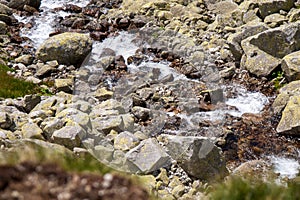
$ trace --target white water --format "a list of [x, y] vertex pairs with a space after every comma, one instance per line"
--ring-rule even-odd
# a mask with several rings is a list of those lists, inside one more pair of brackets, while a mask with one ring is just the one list
[[275, 156], [271, 156], [270, 159], [273, 166], [274, 172], [279, 174], [280, 178], [286, 178], [290, 179], [294, 178], [298, 175], [300, 170], [300, 165], [298, 160], [289, 158]]
[[61, 7], [65, 4], [71, 3], [72, 4], [82, 7], [86, 6], [89, 2], [89, 0], [42, 0], [40, 8], [43, 12], [41, 12], [38, 16], [22, 17], [14, 14], [15, 18], [20, 22], [22, 22], [25, 24], [30, 22], [34, 22], [33, 27], [29, 29], [24, 27], [21, 31], [21, 36], [26, 37], [28, 37], [33, 43], [34, 47], [38, 47], [41, 44], [48, 38], [49, 38], [49, 34], [55, 31], [54, 26], [54, 20], [58, 17], [65, 17], [71, 14], [63, 11], [56, 12], [52, 9], [56, 8]]

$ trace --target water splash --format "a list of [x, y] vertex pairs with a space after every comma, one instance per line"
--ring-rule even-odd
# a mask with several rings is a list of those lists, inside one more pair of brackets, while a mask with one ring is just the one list
[[271, 156], [270, 159], [273, 166], [274, 172], [279, 174], [280, 178], [286, 178], [290, 179], [294, 178], [299, 174], [300, 170], [300, 166], [299, 161], [298, 161], [295, 159], [282, 157], [276, 156]]

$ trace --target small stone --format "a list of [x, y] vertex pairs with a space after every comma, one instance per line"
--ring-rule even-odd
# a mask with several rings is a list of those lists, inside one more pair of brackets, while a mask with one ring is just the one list
[[171, 191], [173, 192], [171, 192], [174, 197], [178, 199], [180, 197], [184, 194], [185, 190], [185, 186], [183, 185], [178, 185]]
[[140, 121], [147, 121], [149, 119], [150, 115], [150, 109], [145, 108], [137, 106], [135, 106], [132, 108], [132, 112], [135, 117]]
[[113, 92], [108, 90], [105, 88], [100, 88], [96, 90], [94, 94], [96, 98], [100, 100], [100, 101], [104, 101], [112, 98], [114, 93]]
[[4, 112], [0, 112], [0, 128], [7, 130], [11, 128], [13, 125], [13, 121], [8, 113]]
[[14, 60], [18, 63], [21, 63], [27, 65], [28, 65], [32, 64], [33, 60], [34, 59], [32, 55], [23, 55], [19, 57]]
[[165, 186], [167, 186], [169, 183], [169, 178], [167, 172], [165, 168], [161, 168], [160, 171], [161, 171], [160, 174], [155, 178], [158, 180], [162, 181]]
[[138, 145], [139, 141], [132, 133], [128, 132], [123, 132], [116, 136], [116, 137], [114, 141], [114, 148], [117, 149], [124, 151], [130, 150], [131, 149], [137, 145]]
[[54, 87], [55, 87], [57, 91], [62, 91], [68, 93], [72, 93], [73, 89], [74, 82], [73, 79], [69, 78], [70, 79], [55, 79], [54, 82]]

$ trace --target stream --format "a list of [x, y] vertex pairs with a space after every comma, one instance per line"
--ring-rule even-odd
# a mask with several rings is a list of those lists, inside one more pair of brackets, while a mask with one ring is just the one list
[[[245, 113], [257, 114], [263, 111], [264, 107], [269, 103], [269, 99], [263, 94], [259, 92], [251, 92], [240, 85], [222, 85], [218, 88], [213, 88], [223, 98], [215, 109], [204, 111], [197, 109], [198, 100], [197, 99], [198, 94], [191, 89], [201, 83], [198, 80], [190, 79], [169, 66], [171, 62], [165, 61], [155, 62], [153, 57], [149, 56], [146, 60], [137, 65], [132, 63], [127, 65], [129, 74], [128, 77], [121, 79], [117, 82], [106, 78], [106, 86], [110, 89], [115, 91], [114, 97], [122, 102], [128, 102], [128, 98], [134, 88], [142, 83], [149, 81], [152, 87], [158, 91], [165, 92], [169, 90], [178, 97], [177, 102], [181, 111], [180, 112], [166, 111], [160, 106], [155, 106], [151, 107], [153, 118], [160, 118], [147, 127], [137, 127], [136, 130], [153, 132], [153, 130], [160, 132], [176, 135], [196, 135], [200, 131], [205, 131], [204, 136], [213, 137], [217, 137], [216, 130], [220, 130], [228, 114], [235, 117], [240, 117]], [[59, 17], [66, 17], [72, 13], [62, 11], [56, 12], [52, 9], [62, 6], [67, 3], [71, 3], [81, 7], [85, 6], [90, 2], [87, 0], [50, 0], [42, 0], [40, 9], [43, 11], [37, 16], [23, 17], [15, 15], [17, 20], [24, 23], [33, 22], [33, 26], [31, 29], [23, 28], [21, 35], [27, 37], [32, 41], [32, 45], [36, 48], [46, 40], [55, 29], [55, 20]], [[96, 75], [100, 78], [103, 74], [103, 69], [95, 66], [102, 60], [101, 54], [108, 48], [114, 51], [116, 55], [122, 55], [125, 61], [137, 51], [141, 47], [133, 41], [137, 35], [125, 32], [120, 32], [118, 36], [114, 37], [108, 38], [101, 42], [95, 41], [93, 45], [93, 49], [88, 61], [84, 63], [80, 70], [88, 70], [90, 75]], [[273, 165], [274, 171], [283, 177], [292, 178], [296, 176], [299, 172], [300, 166], [298, 161], [294, 159], [269, 155], [268, 158]], [[175, 129], [164, 129], [167, 119], [173, 118], [180, 119], [180, 125]], [[199, 130], [199, 124], [204, 121], [209, 121], [209, 126], [203, 130]], [[149, 78], [149, 75], [153, 76], [154, 72], [158, 75], [154, 78]], [[233, 91], [234, 95], [229, 95], [228, 91]], [[79, 93], [81, 95], [89, 95], [83, 93]], [[74, 92], [78, 95], [78, 91]], [[83, 80], [88, 83], [88, 80]], [[166, 81], [169, 76], [170, 78]]]

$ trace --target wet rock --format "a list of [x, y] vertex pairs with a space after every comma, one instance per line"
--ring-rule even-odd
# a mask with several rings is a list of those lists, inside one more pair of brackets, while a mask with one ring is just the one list
[[55, 87], [57, 91], [62, 91], [68, 93], [72, 93], [73, 91], [73, 87], [74, 83], [73, 79], [69, 78], [71, 79], [55, 79], [54, 82], [54, 87]]
[[43, 132], [37, 124], [30, 122], [28, 123], [23, 125], [22, 128], [22, 134], [24, 138], [39, 139], [44, 139], [43, 135], [42, 134]]
[[281, 58], [290, 53], [296, 50], [300, 49], [300, 44], [298, 39], [300, 30], [300, 23], [294, 23], [286, 26], [268, 30], [248, 38], [242, 41], [241, 45], [245, 53], [243, 57], [240, 65], [250, 71], [249, 72], [258, 76], [266, 76], [270, 74], [281, 62]]
[[299, 69], [300, 63], [300, 51], [299, 51], [286, 55], [282, 60], [281, 67], [284, 73], [284, 75], [287, 79], [288, 81], [292, 81], [299, 80], [300, 78], [300, 67]]
[[285, 134], [289, 135], [300, 136], [300, 96], [293, 96], [292, 98], [291, 96], [286, 106], [283, 111], [281, 120], [280, 121], [276, 129], [277, 132], [281, 134]]
[[68, 147], [66, 148], [72, 149], [75, 147], [79, 147], [81, 143], [82, 138], [85, 137], [86, 133], [84, 129], [80, 128], [82, 127], [78, 125], [76, 126], [66, 126], [61, 129], [54, 132], [52, 136], [52, 140], [56, 143]]
[[269, 15], [280, 11], [281, 10], [288, 11], [293, 7], [294, 3], [294, 1], [292, 0], [259, 0], [258, 3], [260, 15], [264, 18]]
[[222, 178], [228, 175], [228, 171], [226, 167], [226, 163], [224, 159], [220, 149], [209, 139], [205, 137], [188, 137], [180, 136], [162, 135], [162, 137], [168, 151], [167, 151], [173, 159], [177, 160], [178, 164], [190, 175], [197, 178], [204, 180], [210, 181]]
[[5, 5], [0, 3], [0, 14], [9, 15], [13, 14], [12, 13], [12, 9]]
[[39, 0], [11, 0], [8, 4], [9, 7], [12, 8], [20, 10], [23, 10], [24, 6], [27, 5], [37, 9], [39, 9], [40, 5], [41, 5], [41, 1]]
[[123, 132], [119, 134], [118, 134], [114, 140], [114, 148], [117, 149], [124, 151], [130, 150], [131, 149], [138, 145], [139, 141], [137, 137], [135, 137], [132, 133], [125, 131], [127, 132]]
[[83, 61], [86, 57], [92, 50], [92, 41], [89, 36], [85, 34], [67, 32], [65, 33], [59, 34], [49, 38], [39, 47], [36, 53], [37, 58], [45, 62], [52, 60], [57, 60], [59, 64], [63, 64], [70, 65], [80, 66]]
[[140, 173], [149, 173], [157, 170], [163, 167], [165, 167], [171, 164], [171, 161], [169, 155], [165, 152], [154, 138], [150, 138], [143, 141], [136, 147], [132, 149], [127, 153], [126, 152], [126, 157], [131, 163], [137, 167]]
[[7, 130], [11, 128], [13, 125], [13, 121], [8, 113], [4, 112], [0, 112], [0, 128], [3, 129]]

